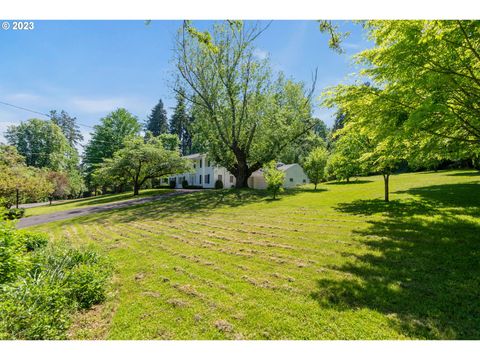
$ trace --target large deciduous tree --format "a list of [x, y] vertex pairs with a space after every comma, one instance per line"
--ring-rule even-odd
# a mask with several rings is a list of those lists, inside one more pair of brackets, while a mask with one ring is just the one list
[[364, 154], [365, 148], [365, 137], [353, 132], [344, 133], [335, 141], [331, 154], [328, 159], [326, 167], [326, 172], [328, 176], [332, 176], [338, 180], [346, 180], [348, 183], [352, 177], [361, 175], [364, 171], [365, 167], [360, 158]]
[[52, 190], [52, 185], [48, 180], [46, 176], [47, 172], [46, 170], [26, 166], [24, 159], [13, 146], [0, 145], [0, 205], [9, 209], [14, 204], [18, 204], [25, 201], [36, 201], [41, 200], [47, 196]]
[[190, 165], [187, 159], [181, 157], [178, 150], [170, 150], [165, 147], [160, 138], [156, 137], [152, 137], [146, 140], [138, 136], [127, 140], [126, 141], [123, 148], [115, 152], [113, 158], [105, 161], [101, 168], [98, 169], [99, 178], [109, 179], [111, 181], [125, 182], [131, 184], [134, 190], [134, 195], [138, 195], [141, 187], [147, 180], [165, 177], [166, 176], [186, 172], [190, 170]]
[[235, 176], [237, 187], [248, 187], [247, 181], [250, 175], [264, 164], [274, 159], [287, 146], [313, 128], [317, 122], [312, 118], [310, 101], [313, 90], [308, 91], [302, 83], [297, 83], [280, 75], [274, 80], [267, 59], [260, 60], [255, 57], [253, 42], [265, 29], [249, 23], [231, 21], [215, 25], [211, 33], [199, 33], [185, 24], [179, 31], [175, 51], [175, 61], [179, 76], [179, 87], [185, 89], [184, 95], [192, 104], [195, 117], [195, 142], [202, 143], [215, 163], [223, 166]]
[[[370, 173], [379, 173], [383, 175], [385, 188], [385, 201], [389, 201], [389, 178], [408, 157], [408, 153], [421, 136], [417, 134], [407, 135], [406, 131], [399, 130], [398, 126], [403, 123], [408, 116], [400, 103], [391, 101], [391, 97], [384, 96], [382, 89], [374, 88], [369, 84], [357, 85], [339, 86], [329, 91], [324, 104], [335, 105], [343, 112], [348, 114], [348, 118], [342, 129], [338, 130], [336, 134], [339, 138], [335, 145], [332, 161], [329, 165], [333, 172], [342, 171], [356, 165], [359, 171]], [[337, 157], [342, 161], [336, 163]]]
[[94, 131], [90, 140], [85, 149], [84, 160], [85, 170], [87, 174], [87, 179], [91, 182], [91, 175], [96, 168], [107, 159], [112, 158], [114, 153], [123, 147], [125, 140], [129, 137], [137, 135], [142, 127], [135, 116], [123, 108], [119, 108], [101, 119], [101, 125], [94, 125]]
[[[480, 149], [480, 20], [456, 20], [452, 21], [434, 20], [420, 20], [418, 21], [368, 21], [364, 23], [369, 37], [375, 44], [374, 48], [363, 51], [356, 56], [357, 61], [365, 67], [361, 75], [368, 76], [373, 82], [375, 86], [363, 89], [377, 96], [381, 96], [403, 110], [406, 116], [393, 126], [398, 129], [413, 134], [421, 132], [424, 137], [431, 136], [430, 145], [437, 140], [439, 149], [443, 149], [446, 140], [454, 141], [462, 147], [466, 156], [479, 156]], [[432, 147], [428, 146], [428, 151], [432, 151]]]
[[5, 136], [9, 144], [15, 146], [20, 154], [25, 157], [26, 165], [41, 168], [46, 168], [57, 171], [74, 169], [78, 163], [78, 155], [75, 149], [69, 143], [62, 131], [60, 127], [50, 120], [31, 119], [16, 126], [11, 126], [8, 128]]

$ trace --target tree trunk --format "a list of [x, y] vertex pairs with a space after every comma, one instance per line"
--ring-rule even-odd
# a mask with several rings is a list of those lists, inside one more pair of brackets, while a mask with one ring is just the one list
[[384, 179], [385, 191], [385, 196], [384, 198], [386, 202], [389, 202], [389, 174], [383, 174]]
[[134, 184], [134, 196], [140, 195], [139, 194], [139, 189], [140, 187], [138, 183], [136, 181]]
[[19, 190], [20, 189], [16, 188], [16, 207], [18, 210], [19, 206]]
[[350, 178], [348, 176], [346, 179], [347, 184], [348, 183], [350, 182]]
[[236, 188], [248, 188], [248, 179], [252, 173], [248, 166], [246, 159], [246, 156], [242, 150], [238, 149], [234, 153], [237, 161], [236, 174], [234, 174], [236, 179]]
[[315, 181], [315, 185], [314, 189], [317, 190], [317, 183]]

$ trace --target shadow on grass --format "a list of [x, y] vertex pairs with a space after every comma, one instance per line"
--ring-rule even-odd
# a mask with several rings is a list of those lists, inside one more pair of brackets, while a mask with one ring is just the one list
[[[322, 306], [345, 310], [367, 308], [385, 314], [399, 331], [406, 336], [418, 338], [480, 339], [480, 221], [480, 205], [477, 188], [468, 183], [463, 184], [432, 186], [407, 190], [421, 198], [417, 201], [398, 201], [387, 204], [380, 200], [368, 200], [340, 205], [336, 210], [357, 215], [383, 214], [369, 222], [371, 226], [365, 230], [356, 230], [357, 239], [366, 246], [367, 251], [364, 255], [349, 254], [356, 259], [334, 269], [346, 274], [339, 279], [323, 278], [318, 280], [318, 290], [311, 294]], [[461, 209], [468, 210], [470, 217], [460, 214]], [[457, 207], [457, 213], [449, 212], [452, 205]]]
[[354, 181], [345, 182], [347, 181], [341, 181], [329, 182], [323, 184], [325, 185], [347, 185], [362, 184], [374, 182], [371, 180], [360, 180], [358, 179]]
[[475, 176], [480, 176], [480, 170], [463, 170], [458, 172], [446, 174], [446, 176], [470, 176], [468, 177]]
[[47, 206], [50, 208], [55, 208], [55, 207], [73, 204], [76, 204], [80, 206], [91, 206], [120, 201], [144, 197], [153, 196], [173, 191], [169, 189], [155, 189], [143, 193], [140, 190], [140, 196], [133, 196], [133, 191], [129, 192], [125, 192], [120, 194], [109, 194], [105, 195], [95, 196], [73, 200], [69, 200], [57, 202]]
[[[164, 219], [188, 214], [195, 215], [201, 213], [207, 213], [216, 209], [223, 207], [229, 208], [243, 206], [255, 202], [265, 201], [271, 198], [271, 194], [264, 190], [259, 190], [247, 189], [243, 190], [231, 189], [223, 190], [207, 190], [162, 198], [149, 203], [105, 211], [73, 220], [83, 224], [94, 222], [106, 218], [115, 217], [115, 221], [122, 222], [138, 221], [144, 219]], [[290, 189], [282, 193], [278, 200], [295, 195], [302, 190]]]

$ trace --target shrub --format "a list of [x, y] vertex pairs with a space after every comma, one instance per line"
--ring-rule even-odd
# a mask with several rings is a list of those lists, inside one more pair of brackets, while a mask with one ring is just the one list
[[25, 209], [23, 208], [11, 208], [9, 209], [4, 211], [3, 215], [3, 219], [6, 220], [12, 220], [19, 219], [23, 217], [25, 213]]
[[67, 330], [70, 324], [71, 312], [74, 311], [75, 304], [68, 298], [59, 283], [48, 281], [48, 276], [28, 277], [21, 280], [16, 283], [4, 287], [1, 293], [2, 300], [0, 302], [0, 339], [28, 339], [32, 340], [53, 339], [64, 339]]
[[26, 250], [25, 244], [22, 238], [11, 223], [0, 223], [0, 284], [1, 284], [15, 280], [18, 276], [22, 274], [27, 270], [29, 263], [29, 259], [25, 256]]
[[185, 178], [182, 182], [182, 188], [186, 189], [186, 187], [187, 189], [189, 185], [187, 180]]
[[223, 183], [222, 180], [218, 179], [215, 182], [215, 189], [223, 189], [224, 185], [223, 187]]
[[0, 339], [64, 339], [73, 312], [82, 309], [86, 309], [105, 300], [107, 283], [110, 273], [110, 265], [92, 249], [76, 249], [64, 244], [46, 245], [47, 237], [42, 234], [15, 230], [11, 224], [0, 224], [0, 279], [3, 284], [0, 288]]
[[174, 180], [170, 180], [169, 185], [170, 188], [173, 189], [176, 187], [176, 181]]
[[47, 234], [24, 231], [20, 233], [22, 234], [21, 235], [27, 251], [33, 251], [43, 247], [47, 245], [48, 241], [48, 236], [46, 235]]
[[190, 185], [185, 188], [190, 189], [203, 189], [203, 188], [202, 186], [194, 185]]
[[264, 177], [267, 185], [267, 189], [272, 193], [273, 199], [276, 199], [276, 195], [284, 190], [283, 186], [285, 175], [282, 171], [278, 170], [275, 161], [271, 161], [270, 163], [266, 164], [263, 168]]
[[105, 291], [108, 275], [105, 270], [97, 265], [97, 266], [82, 264], [70, 271], [67, 277], [66, 284], [69, 290], [68, 291], [69, 297], [75, 300], [79, 309], [90, 309], [93, 305], [98, 304], [104, 301], [106, 296]]

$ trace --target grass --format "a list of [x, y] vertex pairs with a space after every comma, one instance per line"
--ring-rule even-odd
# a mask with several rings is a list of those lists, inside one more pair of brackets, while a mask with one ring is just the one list
[[480, 339], [480, 177], [473, 170], [432, 173], [403, 174], [391, 178], [391, 203], [383, 203], [383, 179], [378, 176], [363, 178], [359, 182], [341, 186], [334, 183], [322, 184], [317, 192], [310, 188], [285, 192], [278, 201], [270, 201], [264, 192], [227, 190], [195, 193], [160, 201], [39, 226], [39, 230], [48, 231], [55, 239], [66, 238], [75, 244], [94, 243], [110, 257], [117, 268], [110, 298], [105, 304], [79, 317], [71, 334], [73, 338], [140, 339]]
[[51, 205], [45, 205], [26, 209], [25, 216], [33, 216], [53, 213], [61, 211], [104, 204], [123, 201], [135, 198], [139, 198], [163, 194], [173, 191], [169, 189], [148, 189], [146, 190], [141, 190], [139, 196], [133, 196], [133, 191], [130, 191], [117, 194], [110, 194], [78, 199], [61, 201], [55, 202]]

